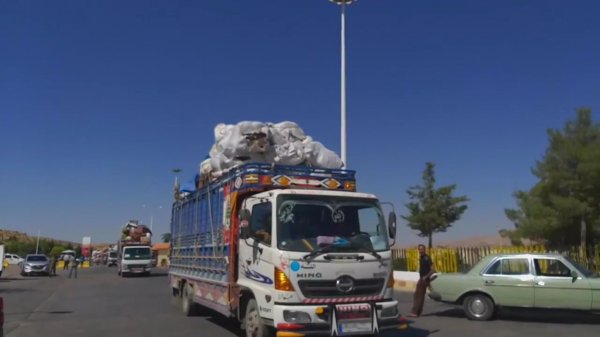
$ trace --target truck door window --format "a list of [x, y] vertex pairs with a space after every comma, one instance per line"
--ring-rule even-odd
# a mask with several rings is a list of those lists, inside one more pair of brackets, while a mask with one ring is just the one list
[[270, 246], [271, 245], [272, 225], [271, 223], [272, 207], [270, 202], [267, 202], [254, 205], [252, 209], [252, 214], [250, 224], [250, 230], [251, 236], [260, 242]]

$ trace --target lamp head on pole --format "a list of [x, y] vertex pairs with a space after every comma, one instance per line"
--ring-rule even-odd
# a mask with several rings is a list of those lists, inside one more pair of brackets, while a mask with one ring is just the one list
[[338, 5], [349, 5], [356, 1], [357, 0], [331, 0], [329, 1]]

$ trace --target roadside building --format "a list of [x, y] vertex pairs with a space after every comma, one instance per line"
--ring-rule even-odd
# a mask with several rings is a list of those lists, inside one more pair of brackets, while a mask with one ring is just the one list
[[160, 267], [168, 267], [170, 262], [169, 259], [170, 243], [157, 243], [152, 246], [153, 259], [156, 261], [156, 265]]

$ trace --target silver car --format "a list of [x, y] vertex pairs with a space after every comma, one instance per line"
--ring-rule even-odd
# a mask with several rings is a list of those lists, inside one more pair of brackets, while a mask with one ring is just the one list
[[49, 275], [49, 260], [47, 256], [40, 254], [30, 254], [26, 256], [24, 261], [22, 265], [21, 275], [25, 276], [34, 274], [43, 275]]

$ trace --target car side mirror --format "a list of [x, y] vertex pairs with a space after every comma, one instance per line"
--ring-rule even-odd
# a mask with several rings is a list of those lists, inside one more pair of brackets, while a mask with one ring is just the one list
[[245, 240], [249, 238], [250, 236], [250, 221], [251, 215], [250, 211], [246, 209], [242, 209], [239, 214], [238, 218], [239, 220], [240, 234], [240, 238]]
[[396, 226], [397, 219], [396, 215], [394, 211], [393, 211], [389, 213], [388, 221], [388, 225], [389, 237], [395, 241], [396, 236], [397, 224]]
[[579, 276], [577, 272], [573, 270], [571, 272], [571, 276], [573, 280], [573, 282], [578, 279]]

